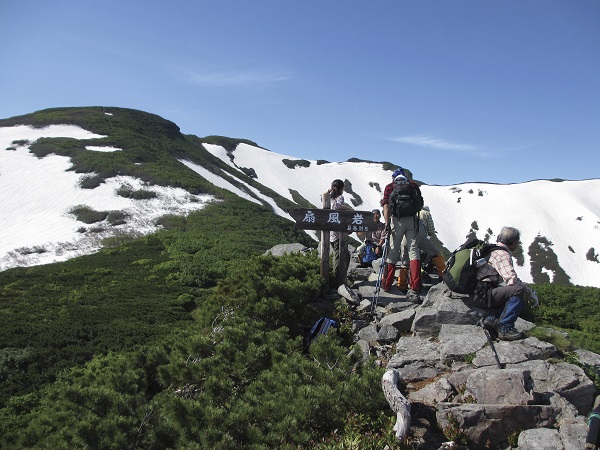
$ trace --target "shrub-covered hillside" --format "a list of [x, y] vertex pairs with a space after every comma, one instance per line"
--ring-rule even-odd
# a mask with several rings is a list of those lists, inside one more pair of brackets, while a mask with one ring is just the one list
[[310, 355], [303, 354], [301, 336], [318, 314], [307, 305], [319, 295], [322, 285], [315, 253], [278, 258], [257, 256], [275, 243], [302, 241], [290, 223], [253, 204], [240, 200], [214, 204], [186, 219], [173, 217], [166, 220], [169, 230], [68, 262], [0, 272], [2, 315], [0, 362], [0, 423], [3, 448], [43, 447], [64, 448], [215, 448], [313, 446], [321, 437], [343, 427], [350, 416], [363, 415], [387, 423], [385, 401], [379, 387], [380, 370], [373, 367], [360, 372], [352, 368], [357, 356], [347, 357], [348, 335], [334, 336], [314, 346]]

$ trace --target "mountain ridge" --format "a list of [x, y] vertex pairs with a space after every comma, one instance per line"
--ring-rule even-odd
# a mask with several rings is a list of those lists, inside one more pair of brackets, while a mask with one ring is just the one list
[[[62, 204], [55, 199], [47, 186], [61, 186], [63, 197], [77, 199], [97, 210], [114, 210], [113, 205], [134, 216], [136, 210], [155, 210], [155, 215], [138, 211], [138, 216], [147, 226], [140, 234], [158, 230], [159, 213], [169, 214], [169, 208], [179, 205], [172, 213], [187, 215], [208, 201], [224, 201], [233, 194], [270, 208], [277, 215], [292, 220], [287, 211], [293, 207], [319, 207], [321, 194], [336, 177], [347, 183], [346, 201], [356, 209], [367, 210], [378, 207], [383, 189], [391, 179], [391, 171], [398, 165], [388, 162], [370, 162], [354, 158], [345, 162], [330, 162], [323, 160], [305, 160], [265, 149], [250, 140], [212, 136], [183, 135], [174, 123], [152, 114], [124, 108], [84, 107], [79, 108], [54, 108], [0, 121], [0, 186], [7, 193], [8, 171], [20, 168], [21, 176], [41, 177], [51, 162], [54, 178], [38, 188], [46, 197], [40, 201], [30, 190], [24, 200], [34, 205], [62, 205], [35, 222], [33, 229], [26, 209], [15, 213], [15, 206], [1, 205], [7, 213], [3, 225], [5, 230], [12, 226], [13, 231], [0, 241], [0, 269], [56, 261], [100, 248], [101, 242], [87, 248], [72, 244], [79, 234], [91, 237], [90, 226], [81, 232], [82, 224], [69, 212], [77, 203]], [[600, 287], [600, 265], [596, 248], [600, 231], [600, 180], [554, 180], [507, 184], [467, 182], [450, 186], [422, 184], [423, 195], [432, 212], [440, 240], [448, 250], [454, 249], [473, 231], [478, 237], [494, 240], [502, 225], [513, 225], [522, 230], [523, 243], [516, 272], [526, 281], [568, 283]], [[132, 192], [146, 190], [155, 192], [156, 198], [136, 200], [116, 194], [125, 185], [131, 186]], [[84, 131], [73, 131], [76, 137], [46, 136], [51, 126], [74, 125]], [[52, 234], [47, 221], [52, 217], [57, 228], [51, 240], [31, 239], [36, 230], [46, 227], [44, 235]], [[137, 224], [109, 226], [101, 222], [107, 233], [136, 230]], [[20, 182], [14, 176], [10, 182], [15, 190], [25, 191], [33, 181]], [[81, 188], [82, 180], [96, 176], [99, 186], [88, 190]], [[77, 248], [71, 254], [56, 254], [66, 243]], [[166, 192], [179, 189], [171, 201]], [[105, 191], [103, 200], [94, 199], [101, 190]], [[53, 250], [49, 242], [64, 243]], [[399, 165], [410, 167], [410, 161], [398, 161]], [[163, 203], [165, 212], [152, 204]], [[29, 239], [20, 239], [27, 230]], [[24, 127], [15, 136], [17, 126]]]

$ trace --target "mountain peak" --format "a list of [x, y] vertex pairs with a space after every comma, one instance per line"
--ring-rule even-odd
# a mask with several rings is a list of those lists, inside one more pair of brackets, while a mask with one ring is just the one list
[[[143, 229], [144, 234], [157, 229], [155, 213], [172, 207], [175, 214], [187, 214], [211, 199], [225, 200], [232, 194], [269, 208], [274, 214], [293, 220], [287, 212], [292, 207], [319, 207], [322, 195], [336, 177], [347, 182], [346, 202], [359, 211], [379, 208], [383, 190], [391, 180], [391, 172], [400, 165], [355, 158], [342, 162], [306, 160], [264, 149], [251, 140], [212, 135], [203, 138], [182, 134], [177, 125], [156, 115], [131, 109], [111, 107], [73, 107], [48, 109], [0, 121], [0, 188], [4, 194], [0, 206], [6, 213], [2, 219], [3, 238], [0, 247], [1, 268], [60, 260], [53, 246], [90, 235], [90, 227], [83, 224], [70, 212], [75, 206], [86, 205], [96, 211], [120, 211], [144, 219], [153, 225]], [[430, 208], [445, 255], [464, 242], [467, 235], [474, 233], [481, 239], [494, 240], [503, 225], [510, 225], [520, 229], [523, 243], [517, 258], [517, 273], [524, 281], [568, 283], [600, 287], [600, 270], [597, 245], [600, 235], [600, 203], [596, 194], [600, 188], [600, 179], [577, 181], [542, 180], [506, 185], [470, 182], [449, 186], [421, 185], [425, 202]], [[105, 225], [109, 231], [119, 231], [128, 225]], [[149, 206], [162, 201], [162, 206]], [[39, 253], [30, 250], [47, 249]]]

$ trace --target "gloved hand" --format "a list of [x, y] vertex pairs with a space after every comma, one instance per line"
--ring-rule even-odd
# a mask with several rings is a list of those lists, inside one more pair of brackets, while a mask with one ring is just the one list
[[529, 296], [529, 301], [532, 308], [539, 306], [539, 298], [538, 300], [537, 294], [535, 290], [532, 290]]

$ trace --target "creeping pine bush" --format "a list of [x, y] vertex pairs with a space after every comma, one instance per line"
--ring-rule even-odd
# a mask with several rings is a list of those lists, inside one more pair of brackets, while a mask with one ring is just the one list
[[157, 197], [157, 193], [151, 190], [143, 189], [136, 190], [129, 184], [125, 183], [120, 186], [116, 193], [120, 196], [137, 200], [150, 199]]
[[118, 211], [117, 210], [113, 211], [110, 211], [107, 217], [108, 222], [112, 225], [114, 226], [118, 225], [125, 224], [130, 216], [126, 213], [122, 211]]
[[39, 254], [47, 252], [46, 248], [42, 246], [35, 246], [33, 247], [23, 247], [15, 249], [19, 254], [26, 255], [35, 254], [35, 253]]
[[97, 175], [88, 175], [84, 176], [80, 179], [79, 184], [82, 189], [93, 189], [97, 187], [105, 181], [103, 178]]
[[87, 224], [91, 224], [103, 221], [108, 217], [109, 213], [108, 211], [97, 211], [90, 207], [86, 205], [77, 205], [72, 208], [69, 212], [74, 215], [75, 215], [77, 220], [83, 222]]
[[[309, 305], [322, 286], [315, 255], [290, 255], [279, 258], [268, 256], [252, 258], [242, 267], [220, 282], [212, 294], [199, 303], [193, 314], [195, 321], [177, 329], [160, 341], [122, 353], [99, 354], [82, 367], [63, 372], [36, 402], [19, 401], [28, 408], [16, 413], [20, 403], [13, 397], [10, 407], [0, 413], [1, 445], [14, 448], [91, 448], [159, 449], [164, 448], [217, 448], [221, 449], [312, 448], [326, 436], [345, 433], [348, 425], [353, 433], [360, 428], [354, 421], [351, 426], [348, 417], [360, 417], [368, 424], [389, 423], [390, 414], [384, 418], [381, 412], [389, 410], [380, 387], [382, 369], [370, 364], [355, 369], [358, 355], [351, 356], [334, 332], [322, 337], [313, 344], [310, 355], [302, 353], [302, 322], [315, 314]], [[190, 303], [191, 296], [180, 296], [178, 302]]]

